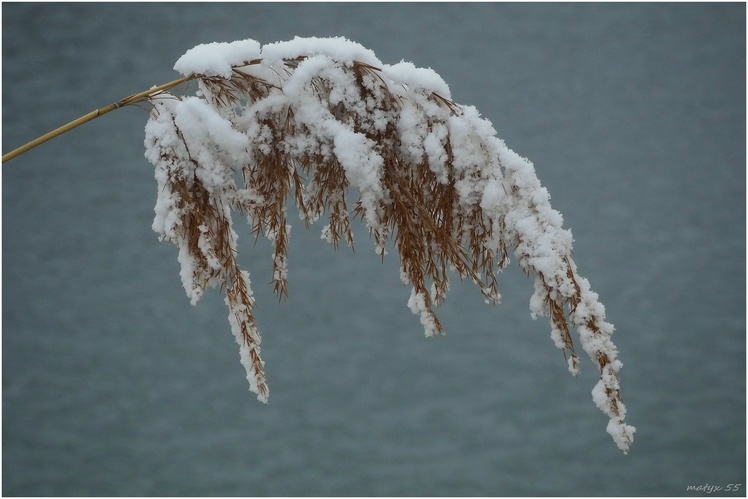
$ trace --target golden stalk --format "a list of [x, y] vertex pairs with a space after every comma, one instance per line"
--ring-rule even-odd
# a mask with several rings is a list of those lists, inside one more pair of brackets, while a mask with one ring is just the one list
[[198, 75], [192, 74], [136, 94], [131, 95], [105, 107], [97, 109], [37, 138], [18, 148], [2, 156], [2, 164], [44, 143], [85, 123], [119, 108], [125, 106], [137, 103], [150, 98], [161, 92], [172, 88], [197, 77]]

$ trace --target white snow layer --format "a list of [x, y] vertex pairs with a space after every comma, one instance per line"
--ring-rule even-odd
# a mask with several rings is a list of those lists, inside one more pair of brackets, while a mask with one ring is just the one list
[[230, 79], [233, 67], [246, 65], [252, 60], [259, 57], [260, 49], [260, 43], [254, 40], [249, 39], [230, 43], [216, 42], [199, 45], [189, 50], [177, 60], [174, 66], [175, 70], [185, 76], [193, 74], [199, 74], [207, 76], [218, 76]]
[[[532, 316], [550, 316], [549, 300], [563, 304], [568, 299], [580, 297], [569, 318], [578, 327], [582, 347], [596, 363], [602, 354], [611, 360], [593, 394], [594, 401], [612, 420], [607, 430], [624, 452], [633, 440], [634, 428], [623, 423], [625, 408], [609, 394], [617, 392], [618, 353], [610, 338], [614, 326], [605, 322], [605, 311], [585, 279], [577, 275], [572, 258], [572, 232], [562, 228], [563, 216], [551, 208], [549, 193], [539, 182], [532, 163], [506, 147], [489, 121], [481, 117], [475, 107], [452, 104], [448, 86], [436, 72], [405, 62], [386, 66], [369, 50], [344, 38], [298, 38], [262, 46], [253, 40], [198, 45], [180, 57], [173, 68], [182, 74], [227, 80], [239, 73], [268, 84], [266, 96], [251, 98], [226, 106], [211, 96], [209, 87], [201, 83], [199, 96], [154, 100], [155, 112], [146, 127], [146, 157], [155, 165], [158, 191], [153, 227], [161, 239], [178, 244], [183, 285], [193, 304], [199, 300], [205, 287], [224, 284], [231, 276], [221, 275], [214, 237], [215, 227], [201, 226], [197, 250], [202, 256], [191, 254], [182, 221], [196, 205], [174, 186], [200, 182], [210, 195], [214, 208], [230, 221], [231, 209], [243, 209], [252, 221], [254, 207], [263, 203], [251, 184], [237, 187], [233, 172], [277, 152], [291, 158], [311, 157], [334, 158], [342, 167], [349, 184], [360, 192], [365, 218], [372, 233], [388, 234], [389, 228], [380, 224], [381, 208], [392, 202], [382, 180], [385, 163], [382, 146], [368, 138], [395, 131], [399, 166], [406, 171], [426, 162], [440, 184], [453, 184], [457, 195], [454, 209], [468, 215], [478, 209], [492, 233], [483, 244], [487, 252], [497, 256], [503, 244], [513, 248], [521, 268], [536, 276], [530, 307]], [[419, 317], [427, 335], [437, 334], [438, 328], [427, 304], [431, 300], [414, 287], [407, 305]], [[242, 344], [238, 321], [243, 314], [233, 310], [231, 318], [252, 391], [258, 392], [258, 374], [247, 356], [260, 343], [257, 331], [257, 345]], [[280, 119], [288, 133], [280, 139], [267, 122]], [[566, 348], [560, 331], [553, 326], [551, 335], [558, 348]], [[332, 242], [330, 225], [324, 226], [322, 236]], [[285, 261], [276, 261], [276, 265], [285, 279]], [[306, 195], [320, 188], [310, 180]], [[575, 373], [578, 368], [570, 358], [569, 369]], [[383, 242], [378, 242], [377, 253], [384, 254]], [[386, 107], [384, 95], [396, 102]], [[336, 110], [345, 109], [344, 119]]]

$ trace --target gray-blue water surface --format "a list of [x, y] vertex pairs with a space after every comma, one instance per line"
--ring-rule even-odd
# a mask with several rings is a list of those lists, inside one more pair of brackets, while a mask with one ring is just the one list
[[150, 228], [156, 188], [151, 165], [143, 158], [144, 109], [127, 108], [101, 118], [2, 165], [2, 225], [3, 495], [688, 495], [687, 486], [745, 484], [745, 4], [10, 4], [2, 4], [3, 153], [96, 107], [177, 77], [172, 64], [186, 50], [199, 43], [250, 38], [266, 43], [302, 36], [345, 36], [371, 49], [387, 64], [404, 60], [436, 70], [449, 83], [455, 101], [476, 106], [513, 150], [530, 158], [575, 237], [575, 260], [606, 306], [624, 366], [621, 381], [630, 423], [638, 428], [632, 452], [623, 456], [605, 432], [606, 419], [589, 397], [598, 373], [588, 360], [578, 380], [570, 377], [545, 320], [532, 321], [527, 307], [533, 284], [513, 265], [501, 275], [503, 304], [489, 308], [472, 285], [456, 283], [440, 313], [448, 336], [428, 339], [406, 305], [409, 292], [399, 281], [396, 251], [381, 264], [363, 227], [357, 227], [357, 251], [333, 250], [319, 238], [319, 226], [307, 232], [295, 222], [290, 251], [290, 298], [278, 304], [269, 287], [271, 259], [267, 243], [253, 246], [248, 227], [239, 225], [241, 260], [252, 273], [271, 396], [266, 407], [248, 391], [219, 290], [210, 291], [197, 307], [190, 306], [179, 281], [175, 247], [160, 244]]

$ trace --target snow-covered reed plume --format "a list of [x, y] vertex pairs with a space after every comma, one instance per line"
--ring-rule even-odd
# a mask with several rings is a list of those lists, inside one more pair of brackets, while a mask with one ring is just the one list
[[[232, 226], [232, 211], [244, 213], [255, 236], [265, 236], [273, 243], [273, 285], [279, 297], [287, 293], [287, 251], [289, 240], [287, 201], [292, 198], [306, 226], [326, 216], [322, 237], [336, 247], [341, 241], [352, 247], [351, 217], [365, 220], [378, 254], [384, 259], [386, 245], [391, 239], [400, 257], [401, 280], [413, 289], [407, 305], [419, 318], [427, 336], [445, 334], [434, 309], [446, 298], [451, 271], [476, 283], [488, 304], [500, 302], [496, 273], [508, 263], [511, 250], [525, 273], [534, 276], [534, 293], [530, 301], [531, 315], [549, 317], [553, 343], [562, 350], [572, 374], [578, 374], [580, 363], [570, 331], [576, 326], [582, 348], [600, 369], [601, 379], [592, 391], [594, 403], [611, 418], [607, 430], [624, 453], [632, 445], [634, 428], [624, 423], [626, 409], [621, 400], [618, 374], [621, 364], [611, 337], [614, 327], [605, 320], [605, 309], [585, 278], [580, 276], [572, 259], [572, 237], [559, 212], [551, 208], [548, 191], [541, 186], [532, 164], [506, 147], [493, 128], [473, 107], [453, 103], [447, 84], [433, 71], [405, 63], [385, 65], [363, 46], [343, 39], [300, 38], [263, 46], [252, 40], [195, 46], [177, 61], [174, 69], [198, 82], [197, 96], [158, 96], [146, 128], [146, 157], [155, 165], [158, 193], [153, 227], [162, 239], [178, 245], [182, 284], [194, 305], [208, 287], [224, 287], [231, 328], [237, 340], [251, 390], [264, 402], [269, 397], [260, 356], [260, 336], [252, 314], [254, 302], [248, 273], [237, 266], [237, 236]], [[357, 190], [359, 198], [351, 205], [348, 195]]]

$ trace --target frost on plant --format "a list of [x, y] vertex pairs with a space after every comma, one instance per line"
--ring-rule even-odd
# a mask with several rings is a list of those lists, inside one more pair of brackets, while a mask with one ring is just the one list
[[[625, 409], [620, 397], [617, 351], [611, 340], [614, 327], [605, 321], [605, 310], [585, 278], [580, 276], [572, 259], [572, 236], [537, 178], [532, 164], [506, 147], [493, 128], [473, 107], [453, 103], [447, 84], [433, 71], [405, 63], [385, 65], [364, 47], [344, 39], [300, 38], [262, 46], [251, 40], [201, 45], [190, 50], [176, 62], [175, 69], [199, 82], [196, 96], [159, 95], [146, 128], [146, 157], [155, 165], [158, 193], [153, 227], [162, 239], [178, 246], [182, 285], [194, 305], [209, 286], [224, 288], [231, 327], [237, 341], [251, 390], [264, 402], [268, 395], [260, 352], [260, 337], [252, 313], [254, 302], [248, 273], [236, 264], [237, 235], [232, 226], [232, 211], [244, 214], [254, 237], [265, 237], [272, 243], [273, 289], [280, 296], [287, 294], [288, 202], [292, 199], [305, 226], [326, 217], [321, 236], [335, 247], [354, 244], [349, 219], [360, 218], [367, 224], [377, 253], [384, 259], [387, 242], [392, 242], [400, 257], [400, 279], [412, 289], [407, 305], [419, 318], [428, 336], [445, 334], [434, 309], [446, 298], [451, 273], [475, 282], [487, 303], [499, 303], [500, 297], [496, 274], [508, 263], [511, 250], [524, 272], [534, 277], [534, 293], [530, 301], [531, 315], [549, 317], [552, 341], [563, 351], [571, 374], [578, 374], [580, 361], [571, 336], [576, 327], [582, 348], [598, 367], [602, 375], [592, 394], [595, 404], [611, 418], [607, 430], [625, 453], [631, 445], [635, 428], [624, 423]], [[354, 203], [348, 201], [351, 191], [359, 194]]]

